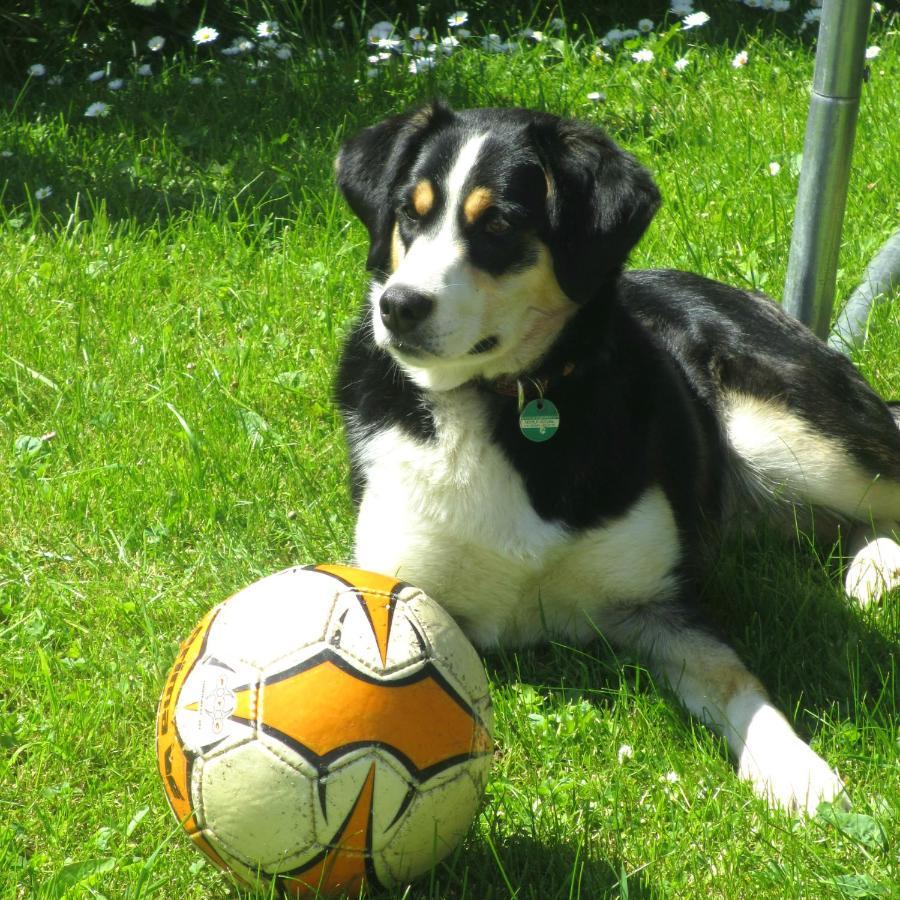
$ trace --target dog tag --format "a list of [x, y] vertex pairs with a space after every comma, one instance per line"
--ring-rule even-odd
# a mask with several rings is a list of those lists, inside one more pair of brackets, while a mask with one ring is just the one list
[[543, 442], [552, 438], [558, 429], [560, 421], [558, 409], [549, 399], [539, 398], [529, 402], [522, 410], [519, 417], [520, 432], [529, 440], [535, 442]]

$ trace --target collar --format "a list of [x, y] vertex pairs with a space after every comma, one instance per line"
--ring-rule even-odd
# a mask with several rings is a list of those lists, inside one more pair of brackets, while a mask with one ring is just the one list
[[569, 376], [576, 370], [575, 362], [567, 362], [558, 372], [535, 376], [524, 374], [517, 376], [504, 376], [483, 382], [487, 389], [492, 392], [502, 396], [533, 398], [542, 398], [553, 384], [564, 378]]

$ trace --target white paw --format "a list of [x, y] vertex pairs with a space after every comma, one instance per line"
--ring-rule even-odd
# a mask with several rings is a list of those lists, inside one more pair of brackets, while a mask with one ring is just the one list
[[815, 815], [820, 803], [837, 801], [842, 807], [849, 809], [850, 805], [843, 783], [835, 771], [806, 744], [795, 735], [791, 735], [789, 740], [779, 740], [753, 753], [746, 747], [740, 755], [738, 773], [740, 777], [750, 782], [758, 794], [766, 798], [771, 805], [795, 813]]
[[879, 600], [886, 592], [900, 587], [900, 544], [889, 538], [883, 537], [867, 543], [854, 557], [846, 573], [845, 586], [847, 594], [855, 599], [862, 605]]

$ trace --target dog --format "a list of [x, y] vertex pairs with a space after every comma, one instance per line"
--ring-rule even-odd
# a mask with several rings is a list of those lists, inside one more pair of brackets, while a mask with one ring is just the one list
[[789, 522], [811, 509], [817, 523], [858, 524], [867, 536], [854, 563], [872, 594], [900, 584], [900, 546], [889, 536], [900, 519], [900, 405], [883, 403], [849, 362], [763, 296], [680, 271], [625, 271], [625, 262], [661, 203], [649, 172], [600, 130], [584, 123], [524, 109], [454, 109], [437, 101], [367, 128], [343, 143], [335, 164], [337, 182], [351, 209], [368, 229], [371, 282], [364, 310], [345, 342], [335, 390], [345, 429], [357, 515], [353, 563], [404, 578], [436, 598], [480, 648], [529, 645], [549, 638], [581, 644], [598, 636], [641, 655], [690, 711], [726, 737], [740, 776], [777, 807], [813, 815], [821, 801], [849, 804], [840, 776], [798, 736], [736, 654], [701, 615], [695, 600], [705, 566], [727, 528], [766, 518]]

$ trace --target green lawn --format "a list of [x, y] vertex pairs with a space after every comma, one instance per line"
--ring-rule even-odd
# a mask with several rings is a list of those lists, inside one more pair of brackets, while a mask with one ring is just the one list
[[[531, 39], [509, 54], [480, 49], [486, 26], [474, 12], [466, 45], [415, 77], [400, 57], [380, 64], [375, 78], [351, 26], [338, 33], [322, 20], [316, 39], [284, 33], [292, 58], [223, 57], [212, 50], [149, 59], [154, 74], [138, 77], [118, 57], [98, 83], [84, 77], [105, 64], [86, 50], [51, 84], [54, 66], [7, 91], [1, 121], [0, 193], [0, 897], [221, 898], [232, 889], [177, 830], [156, 775], [152, 728], [157, 700], [179, 642], [207, 608], [254, 579], [288, 565], [348, 558], [353, 524], [346, 459], [330, 388], [339, 346], [364, 292], [365, 233], [333, 189], [331, 162], [343, 135], [436, 93], [459, 105], [531, 105], [599, 123], [655, 172], [665, 204], [631, 260], [635, 266], [673, 266], [779, 295], [785, 272], [812, 63], [810, 46], [768, 14], [713, 1], [709, 25], [662, 38], [659, 29], [598, 56], [596, 37], [574, 16], [567, 33]], [[842, 599], [839, 565], [830, 547], [786, 547], [764, 535], [728, 548], [704, 593], [710, 612], [800, 731], [847, 780], [855, 811], [801, 822], [768, 810], [734, 774], [721, 742], [680, 710], [633, 659], [616, 658], [602, 643], [584, 650], [556, 646], [487, 660], [497, 715], [498, 752], [484, 807], [460, 851], [401, 897], [529, 898], [664, 897], [895, 897], [900, 895], [900, 782], [897, 679], [898, 598], [862, 612]], [[882, 48], [863, 93], [837, 294], [847, 297], [878, 247], [897, 226], [899, 21], [877, 16], [869, 40]], [[858, 363], [879, 392], [900, 398], [900, 295], [878, 307]], [[637, 23], [630, 13], [595, 17], [596, 34]], [[105, 117], [83, 116], [98, 99], [111, 105]], [[631, 61], [639, 48], [654, 49], [652, 62]], [[731, 65], [739, 50], [749, 51], [745, 67]]]

